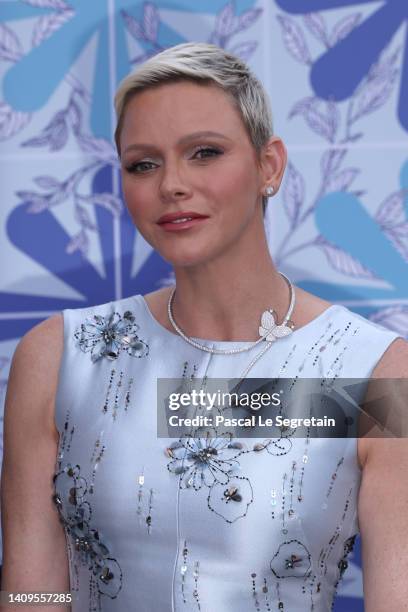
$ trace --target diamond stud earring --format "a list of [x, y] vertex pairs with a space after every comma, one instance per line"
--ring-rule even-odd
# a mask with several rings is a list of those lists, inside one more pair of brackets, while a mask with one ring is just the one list
[[265, 190], [265, 195], [269, 197], [273, 195], [274, 191], [274, 187], [272, 186], [267, 186]]

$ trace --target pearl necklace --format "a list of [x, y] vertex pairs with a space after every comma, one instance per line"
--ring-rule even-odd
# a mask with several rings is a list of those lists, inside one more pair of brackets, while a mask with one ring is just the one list
[[209, 347], [198, 342], [187, 336], [174, 320], [172, 308], [176, 287], [171, 293], [168, 301], [167, 310], [169, 319], [176, 332], [187, 342], [198, 349], [215, 354], [231, 354], [240, 353], [251, 349], [263, 341], [267, 341], [267, 345], [258, 358], [270, 347], [275, 340], [286, 336], [293, 332], [294, 326], [292, 322], [288, 326], [295, 304], [295, 290], [290, 280], [282, 272], [278, 272], [286, 281], [289, 287], [290, 293], [290, 303], [289, 308], [281, 324], [277, 326], [275, 316], [275, 311], [271, 309], [267, 310], [262, 313], [259, 329], [260, 338], [246, 347], [231, 349], [220, 349]]

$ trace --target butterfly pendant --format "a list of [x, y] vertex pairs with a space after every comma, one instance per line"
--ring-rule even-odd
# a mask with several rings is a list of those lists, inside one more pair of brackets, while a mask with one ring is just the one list
[[281, 325], [276, 325], [275, 312], [276, 311], [270, 310], [263, 312], [261, 319], [261, 324], [259, 327], [259, 335], [264, 338], [268, 342], [272, 342], [279, 338], [282, 338], [291, 334], [293, 330], [287, 324]]

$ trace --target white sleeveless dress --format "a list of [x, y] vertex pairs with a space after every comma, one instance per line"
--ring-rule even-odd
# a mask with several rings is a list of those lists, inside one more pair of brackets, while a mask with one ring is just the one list
[[[135, 296], [86, 309], [64, 310], [64, 349], [59, 379], [55, 416], [60, 438], [54, 481], [54, 500], [66, 532], [73, 602], [71, 611], [136, 612], [243, 612], [279, 610], [286, 612], [326, 612], [332, 608], [336, 587], [347, 565], [346, 557], [358, 532], [357, 501], [361, 475], [357, 460], [356, 438], [272, 438], [257, 446], [254, 439], [217, 438], [210, 453], [199, 440], [174, 440], [157, 437], [156, 379], [165, 378], [238, 377], [260, 350], [260, 346], [234, 355], [217, 355], [198, 350], [154, 320], [142, 295]], [[333, 305], [314, 320], [274, 343], [256, 363], [247, 376], [265, 378], [301, 377], [368, 377], [396, 335], [339, 305]], [[209, 347], [232, 348], [251, 344], [247, 342], [204, 341]]]

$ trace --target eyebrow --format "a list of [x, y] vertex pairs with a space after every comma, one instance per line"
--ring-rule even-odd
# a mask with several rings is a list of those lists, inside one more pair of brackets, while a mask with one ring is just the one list
[[[214, 137], [226, 140], [230, 140], [228, 137], [220, 133], [213, 131], [199, 131], [187, 135], [178, 140], [178, 144], [184, 144], [190, 141], [200, 137]], [[131, 151], [142, 149], [155, 149], [155, 146], [147, 143], [135, 143], [130, 145], [125, 149], [124, 153]]]

